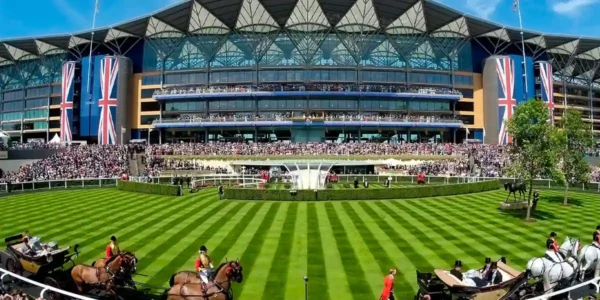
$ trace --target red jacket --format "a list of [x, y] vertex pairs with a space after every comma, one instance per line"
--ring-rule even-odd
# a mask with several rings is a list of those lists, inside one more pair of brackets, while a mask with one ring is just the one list
[[381, 294], [380, 299], [381, 300], [388, 300], [391, 296], [393, 293], [394, 282], [394, 278], [393, 275], [387, 275], [384, 280], [384, 288]]
[[112, 249], [110, 245], [109, 244], [106, 248], [105, 253], [105, 258], [108, 259], [112, 257], [113, 256], [112, 251]]

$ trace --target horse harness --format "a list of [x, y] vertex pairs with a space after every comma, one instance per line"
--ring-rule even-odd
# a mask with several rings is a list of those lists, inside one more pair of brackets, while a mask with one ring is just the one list
[[226, 281], [219, 282], [217, 281], [213, 281], [215, 287], [216, 286], [219, 290], [211, 293], [207, 293], [207, 291], [211, 288], [207, 288], [206, 284], [203, 281], [201, 285], [202, 287], [202, 295], [183, 295], [183, 289], [187, 283], [181, 285], [179, 293], [181, 295], [185, 298], [188, 297], [201, 297], [207, 300], [211, 297], [220, 294], [225, 294], [229, 300], [233, 300], [233, 295], [230, 290], [226, 290], [220, 285]]

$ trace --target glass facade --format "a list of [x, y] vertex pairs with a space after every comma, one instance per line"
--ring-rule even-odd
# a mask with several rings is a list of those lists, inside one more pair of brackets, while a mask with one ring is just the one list
[[[420, 83], [451, 84], [449, 74], [424, 75], [414, 71], [421, 69], [444, 71], [473, 71], [471, 44], [468, 42], [449, 57], [445, 54], [444, 43], [435, 41], [436, 37], [424, 37], [416, 42], [420, 44], [411, 53], [400, 55], [395, 45], [399, 42], [384, 34], [377, 34], [366, 37], [360, 48], [355, 44], [361, 37], [356, 37], [352, 34], [332, 32], [325, 34], [289, 31], [270, 34], [231, 33], [225, 37], [216, 36], [196, 37], [175, 37], [170, 45], [179, 45], [163, 60], [163, 51], [156, 51], [156, 43], [144, 43], [142, 71], [148, 72], [165, 70], [165, 84], [225, 84], [251, 82], [337, 81], [347, 81], [354, 82], [358, 79], [386, 83], [414, 82]], [[143, 85], [160, 84], [160, 76], [147, 76], [142, 79]], [[203, 72], [193, 72], [181, 74], [169, 74], [168, 71], [199, 70], [208, 70], [210, 66], [210, 76]], [[360, 68], [385, 68], [386, 71], [356, 71]], [[404, 69], [411, 68], [414, 76], [406, 77]], [[323, 70], [307, 70], [319, 67]], [[351, 68], [347, 70], [339, 70], [339, 68]], [[237, 69], [231, 71], [223, 69]]]

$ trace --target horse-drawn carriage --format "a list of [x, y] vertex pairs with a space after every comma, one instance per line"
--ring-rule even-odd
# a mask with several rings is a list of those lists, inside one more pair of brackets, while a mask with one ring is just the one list
[[[73, 253], [70, 253], [70, 246], [61, 248], [54, 242], [45, 243], [41, 243], [40, 239], [36, 237], [24, 241], [23, 236], [20, 234], [5, 238], [6, 247], [5, 251], [0, 250], [0, 262], [8, 271], [22, 276], [57, 288], [61, 288], [60, 279], [66, 275], [75, 264], [74, 261], [78, 254], [78, 244], [73, 247]], [[69, 268], [65, 269], [65, 265], [72, 264]], [[48, 299], [53, 299], [53, 295], [48, 295]], [[16, 280], [15, 283], [22, 284]]]
[[433, 300], [467, 299], [486, 300], [495, 300], [524, 299], [527, 293], [527, 276], [525, 272], [519, 272], [502, 262], [497, 262], [497, 270], [502, 274], [502, 280], [500, 283], [491, 285], [476, 277], [468, 277], [479, 273], [475, 269], [465, 273], [465, 278], [461, 280], [446, 270], [437, 269], [432, 273], [426, 273], [417, 271], [417, 282], [419, 286], [419, 290], [415, 298], [416, 300], [421, 299], [422, 296], [427, 295]]

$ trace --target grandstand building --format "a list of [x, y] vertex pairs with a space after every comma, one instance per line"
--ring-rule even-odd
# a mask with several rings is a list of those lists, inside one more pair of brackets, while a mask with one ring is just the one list
[[600, 40], [525, 31], [522, 50], [520, 30], [476, 18], [428, 0], [188, 0], [140, 18], [98, 30], [63, 35], [6, 40], [0, 40], [0, 78], [1, 130], [24, 142], [33, 139], [48, 140], [58, 134], [63, 141], [80, 140], [102, 143], [117, 143], [131, 139], [146, 139], [153, 142], [240, 140], [263, 141], [289, 140], [298, 142], [317, 141], [401, 140], [408, 141], [462, 141], [468, 138], [493, 143], [508, 143], [503, 121], [511, 117], [517, 103], [537, 96], [547, 102], [555, 119], [559, 119], [566, 106], [579, 108], [596, 134], [600, 133], [598, 69], [600, 65]]

